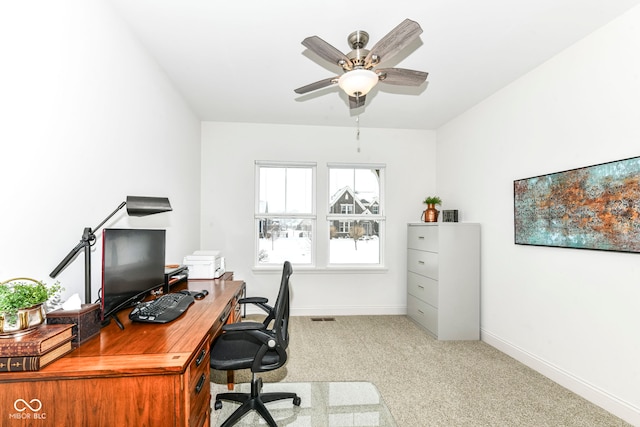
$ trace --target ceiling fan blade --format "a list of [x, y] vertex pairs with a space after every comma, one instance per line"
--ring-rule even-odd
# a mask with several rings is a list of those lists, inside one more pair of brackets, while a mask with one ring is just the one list
[[398, 68], [389, 68], [385, 69], [377, 69], [376, 72], [379, 76], [379, 81], [386, 84], [408, 86], [418, 86], [427, 80], [428, 73], [426, 72]]
[[418, 23], [408, 19], [406, 19], [375, 44], [365, 58], [365, 67], [372, 65], [376, 65], [382, 62], [390, 59], [420, 35], [423, 31]]
[[361, 95], [357, 97], [351, 96], [349, 96], [349, 103], [350, 109], [354, 109], [363, 106], [365, 103], [366, 95]]
[[303, 94], [332, 85], [338, 82], [338, 76], [326, 79], [309, 84], [299, 88], [295, 89], [294, 92], [299, 94]]
[[333, 64], [340, 66], [346, 70], [352, 69], [351, 62], [346, 55], [322, 39], [317, 36], [311, 36], [306, 38], [302, 42], [302, 44], [322, 58]]

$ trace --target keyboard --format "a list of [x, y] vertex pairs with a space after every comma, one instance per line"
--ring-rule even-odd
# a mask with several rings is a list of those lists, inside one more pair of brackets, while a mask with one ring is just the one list
[[181, 293], [169, 293], [161, 296], [153, 300], [142, 302], [135, 306], [129, 315], [130, 319], [135, 322], [160, 323], [167, 323], [173, 321], [184, 313], [195, 300], [193, 296]]

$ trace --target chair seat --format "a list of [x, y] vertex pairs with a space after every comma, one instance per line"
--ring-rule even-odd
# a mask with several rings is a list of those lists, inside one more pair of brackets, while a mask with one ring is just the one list
[[[232, 334], [222, 334], [217, 340], [215, 346], [211, 347], [210, 362], [210, 366], [217, 370], [234, 370], [251, 368], [254, 364], [254, 360], [257, 353], [262, 345], [259, 341], [253, 339], [249, 334], [241, 333], [236, 333]], [[268, 351], [262, 359], [262, 365], [271, 365], [279, 362], [279, 355], [274, 351]]]

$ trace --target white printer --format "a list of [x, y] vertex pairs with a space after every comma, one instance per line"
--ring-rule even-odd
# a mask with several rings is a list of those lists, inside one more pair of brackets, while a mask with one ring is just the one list
[[193, 254], [185, 256], [183, 260], [183, 265], [187, 266], [189, 270], [188, 279], [211, 279], [220, 278], [225, 272], [225, 262], [219, 251], [197, 250]]

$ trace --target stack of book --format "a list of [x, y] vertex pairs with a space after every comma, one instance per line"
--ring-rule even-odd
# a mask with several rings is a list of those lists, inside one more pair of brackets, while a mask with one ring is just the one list
[[73, 350], [72, 342], [73, 336], [71, 324], [43, 324], [33, 332], [14, 338], [0, 338], [0, 372], [37, 371]]

